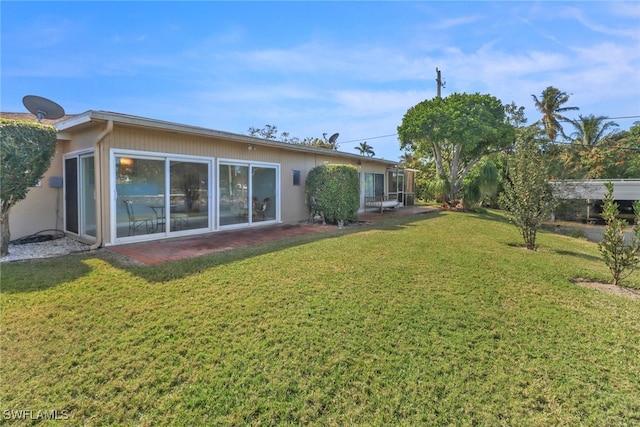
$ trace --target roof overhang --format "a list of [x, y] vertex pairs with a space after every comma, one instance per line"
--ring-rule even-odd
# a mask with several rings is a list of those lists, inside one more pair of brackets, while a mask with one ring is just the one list
[[384, 164], [390, 166], [395, 166], [398, 162], [379, 158], [365, 157], [360, 155], [290, 143], [265, 139], [189, 125], [111, 112], [90, 110], [66, 120], [55, 123], [59, 139], [68, 139], [74, 131], [99, 123], [105, 123], [112, 120], [115, 125], [123, 125], [151, 129], [160, 131], [194, 135], [259, 146], [271, 147], [285, 150], [312, 153], [322, 155], [333, 155], [358, 161], [367, 161]]

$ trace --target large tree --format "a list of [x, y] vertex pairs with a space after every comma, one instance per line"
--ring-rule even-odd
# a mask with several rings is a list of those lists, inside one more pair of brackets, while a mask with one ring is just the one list
[[562, 106], [569, 101], [569, 95], [552, 86], [548, 86], [543, 92], [539, 100], [536, 95], [532, 95], [536, 109], [542, 114], [542, 118], [537, 123], [542, 123], [545, 130], [550, 141], [554, 142], [559, 134], [567, 138], [562, 128], [561, 121], [571, 121], [563, 115], [563, 112], [580, 109], [577, 107], [568, 107]]
[[640, 178], [640, 122], [635, 122], [629, 131], [622, 131], [612, 136], [583, 152], [580, 158], [581, 167], [583, 171], [583, 176], [587, 178], [598, 179], [633, 178]]
[[9, 214], [11, 207], [25, 198], [30, 187], [34, 187], [48, 169], [55, 151], [57, 138], [55, 128], [34, 122], [0, 119], [0, 165], [1, 169], [0, 184], [0, 256], [8, 256], [8, 246], [10, 239]]
[[409, 109], [398, 128], [401, 149], [412, 152], [418, 156], [434, 160], [437, 175], [446, 179], [447, 196], [449, 203], [457, 200], [465, 177], [474, 165], [486, 155], [509, 147], [514, 137], [514, 130], [512, 125], [508, 123], [504, 108], [500, 100], [490, 95], [455, 93], [448, 97], [426, 100]]

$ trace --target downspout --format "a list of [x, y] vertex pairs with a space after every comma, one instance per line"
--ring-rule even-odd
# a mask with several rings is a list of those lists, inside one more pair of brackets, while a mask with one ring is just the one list
[[103, 241], [102, 232], [103, 227], [102, 224], [102, 209], [103, 187], [101, 176], [103, 175], [100, 167], [102, 155], [101, 154], [102, 146], [101, 142], [113, 131], [113, 120], [108, 120], [106, 127], [98, 136], [94, 144], [94, 175], [96, 196], [96, 242], [90, 246], [90, 250], [95, 250], [102, 246]]

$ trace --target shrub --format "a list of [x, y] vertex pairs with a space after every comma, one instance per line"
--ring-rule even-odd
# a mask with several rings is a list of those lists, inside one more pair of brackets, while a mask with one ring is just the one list
[[619, 285], [621, 280], [629, 276], [637, 266], [639, 261], [638, 256], [640, 252], [640, 201], [636, 201], [633, 205], [635, 216], [635, 224], [633, 228], [631, 241], [629, 245], [625, 245], [624, 232], [627, 223], [625, 220], [618, 218], [619, 212], [619, 205], [614, 201], [613, 194], [613, 184], [609, 182], [604, 185], [607, 189], [604, 200], [602, 216], [606, 223], [605, 231], [602, 239], [598, 246], [604, 261], [613, 276], [613, 285]]
[[330, 165], [319, 165], [310, 171], [306, 179], [307, 195], [307, 202], [310, 213], [313, 216], [318, 214], [323, 216], [325, 221], [336, 223], [341, 228], [344, 222], [356, 220], [360, 202], [358, 173], [356, 168], [348, 165]]
[[8, 246], [10, 238], [9, 219], [10, 208], [25, 198], [30, 187], [35, 186], [47, 170], [55, 153], [57, 139], [55, 128], [34, 122], [0, 119], [0, 156], [1, 160], [0, 199], [0, 256], [8, 255]]
[[508, 158], [507, 175], [499, 201], [502, 207], [508, 214], [511, 221], [520, 231], [527, 249], [535, 250], [537, 232], [545, 218], [551, 215], [555, 206], [555, 201], [548, 178], [548, 165], [535, 137], [537, 129], [533, 127], [521, 129], [516, 142], [515, 153]]

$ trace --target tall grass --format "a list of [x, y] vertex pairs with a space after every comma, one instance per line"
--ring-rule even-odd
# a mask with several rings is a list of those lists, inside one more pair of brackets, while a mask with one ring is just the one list
[[[72, 423], [94, 425], [259, 425], [305, 424], [328, 425], [640, 425], [640, 302], [573, 286], [572, 277], [608, 278], [595, 244], [564, 236], [541, 233], [537, 252], [520, 249], [517, 231], [494, 212], [475, 215], [448, 213], [385, 220], [373, 226], [292, 239], [156, 267], [130, 267], [105, 254], [11, 264], [2, 266], [1, 410], [63, 410]], [[638, 287], [640, 276], [637, 272], [627, 282]]]

